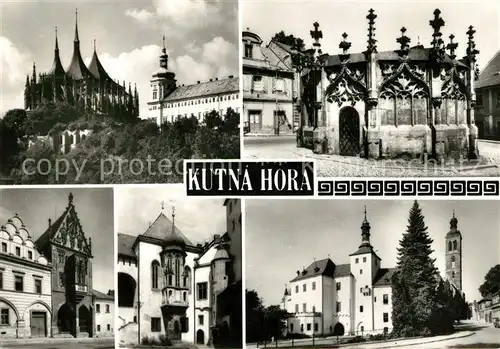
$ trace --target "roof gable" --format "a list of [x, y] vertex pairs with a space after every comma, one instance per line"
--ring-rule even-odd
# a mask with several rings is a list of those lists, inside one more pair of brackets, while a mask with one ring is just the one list
[[40, 251], [47, 251], [48, 247], [53, 243], [67, 248], [71, 250], [80, 252], [92, 257], [91, 244], [90, 238], [88, 243], [73, 202], [73, 197], [70, 193], [68, 206], [59, 218], [53, 223], [51, 223], [47, 230], [36, 240], [35, 244]]
[[164, 240], [171, 237], [173, 235], [179, 237], [184, 241], [187, 246], [193, 246], [193, 243], [180, 231], [178, 227], [174, 225], [172, 221], [167, 218], [162, 212], [156, 219], [149, 227], [143, 235], [144, 236], [160, 240]]
[[482, 88], [496, 85], [500, 85], [500, 52], [499, 50], [487, 64], [484, 69], [480, 73], [478, 79], [475, 83], [475, 88]]
[[302, 271], [297, 273], [299, 274], [293, 279], [290, 281], [296, 281], [316, 276], [325, 275], [333, 278], [335, 268], [335, 264], [328, 258], [315, 261]]
[[231, 77], [226, 79], [216, 80], [194, 84], [182, 86], [178, 86], [172, 93], [165, 97], [164, 101], [170, 102], [180, 100], [192, 98], [201, 97], [220, 94], [227, 93], [235, 93], [239, 92], [239, 77]]

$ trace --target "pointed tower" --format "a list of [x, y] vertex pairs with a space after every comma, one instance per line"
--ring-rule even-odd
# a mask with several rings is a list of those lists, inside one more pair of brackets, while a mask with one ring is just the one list
[[446, 265], [446, 275], [447, 279], [451, 282], [460, 290], [462, 290], [462, 237], [461, 232], [457, 229], [458, 224], [458, 220], [455, 216], [455, 212], [453, 212], [453, 215], [450, 221], [450, 229], [446, 236], [446, 251], [445, 255]]
[[102, 85], [106, 80], [110, 80], [110, 78], [101, 63], [96, 52], [96, 40], [94, 40], [94, 50], [92, 58], [88, 68], [91, 73], [95, 79], [99, 80], [99, 81]]
[[67, 69], [66, 72], [73, 80], [78, 81], [92, 76], [91, 72], [88, 69], [85, 64], [81, 55], [80, 48], [80, 44], [78, 30], [78, 12], [76, 12], [75, 32], [74, 43], [73, 55], [70, 64]]
[[159, 110], [159, 115], [155, 115], [158, 123], [161, 127], [164, 121], [163, 114], [163, 108], [162, 103], [163, 99], [171, 93], [176, 87], [175, 73], [168, 70], [168, 56], [166, 52], [165, 40], [165, 36], [163, 36], [163, 45], [162, 52], [159, 58], [159, 63], [160, 67], [153, 75], [151, 80], [152, 92], [152, 100], [148, 104], [151, 106], [155, 105], [158, 106], [155, 110]]
[[65, 72], [60, 59], [58, 41], [57, 30], [57, 26], [55, 29], [55, 41], [54, 58], [53, 62], [52, 67], [48, 73], [48, 75], [50, 75], [54, 77], [60, 77], [64, 76]]

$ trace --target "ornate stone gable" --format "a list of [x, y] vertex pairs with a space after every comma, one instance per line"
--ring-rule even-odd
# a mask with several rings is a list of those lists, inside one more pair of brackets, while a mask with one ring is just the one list
[[63, 220], [58, 229], [52, 237], [51, 241], [66, 248], [83, 253], [90, 256], [92, 255], [90, 241], [88, 243], [82, 228], [82, 227], [74, 206], [71, 203], [68, 209]]
[[457, 70], [456, 66], [454, 66], [447, 71], [443, 71], [441, 75], [442, 85], [441, 94], [443, 98], [459, 100], [465, 100], [466, 98], [467, 90], [465, 82], [465, 73]]
[[426, 73], [423, 67], [415, 64], [411, 64], [407, 62], [403, 62], [398, 65], [391, 63], [380, 64], [383, 80], [379, 89], [379, 94], [381, 98], [419, 98], [425, 98], [429, 96], [429, 86], [425, 80], [425, 75]]
[[342, 64], [339, 70], [333, 70], [329, 71], [327, 76], [330, 83], [326, 90], [327, 101], [336, 103], [340, 106], [344, 103], [349, 102], [353, 105], [357, 102], [365, 99], [367, 93], [366, 82], [366, 75], [365, 70], [361, 67], [350, 67], [346, 64]]

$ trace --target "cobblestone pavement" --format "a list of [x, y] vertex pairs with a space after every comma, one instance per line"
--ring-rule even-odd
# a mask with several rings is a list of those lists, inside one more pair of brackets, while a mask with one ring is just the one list
[[35, 343], [31, 343], [25, 342], [8, 344], [4, 345], [0, 341], [0, 348], [10, 349], [19, 348], [25, 348], [48, 349], [114, 349], [115, 347], [113, 342], [109, 343], [96, 343], [88, 341], [86, 342], [60, 341], [56, 342], [50, 343], [41, 343], [39, 342]]
[[482, 158], [480, 166], [473, 164], [456, 165], [452, 164], [438, 165], [427, 165], [427, 169], [419, 161], [409, 162], [386, 160], [375, 160], [334, 155], [314, 155], [311, 150], [296, 147], [294, 139], [284, 139], [281, 143], [273, 139], [268, 142], [263, 141], [250, 143], [246, 141], [242, 156], [248, 159], [298, 159], [302, 160], [315, 159], [318, 167], [317, 171], [318, 177], [443, 177], [466, 176], [500, 176], [500, 143], [480, 142], [479, 147], [480, 154]]

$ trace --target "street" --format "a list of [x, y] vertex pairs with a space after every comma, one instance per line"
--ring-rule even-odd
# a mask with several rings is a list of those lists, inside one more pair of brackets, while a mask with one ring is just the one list
[[266, 137], [245, 137], [242, 157], [249, 159], [295, 159], [306, 160], [315, 159], [317, 164], [317, 173], [319, 177], [377, 177], [381, 176], [390, 177], [423, 177], [434, 176], [438, 177], [463, 176], [500, 176], [500, 142], [479, 141], [479, 150], [482, 161], [479, 166], [472, 164], [461, 167], [449, 165], [428, 165], [426, 169], [419, 161], [412, 162], [397, 160], [378, 160], [336, 155], [315, 155], [310, 149], [296, 148], [296, 137], [282, 136], [270, 136]]
[[[474, 328], [469, 328], [469, 330], [473, 330], [474, 334], [468, 337], [455, 339], [450, 340], [441, 342], [424, 344], [417, 346], [420, 348], [434, 349], [453, 348], [500, 348], [500, 329], [492, 327], [476, 327]], [[409, 346], [406, 348], [415, 348], [415, 346]]]
[[93, 340], [75, 341], [74, 339], [66, 340], [61, 339], [59, 340], [55, 340], [47, 339], [47, 342], [27, 340], [20, 340], [19, 343], [14, 343], [10, 340], [7, 344], [3, 344], [0, 340], [0, 348], [4, 349], [17, 348], [25, 348], [48, 349], [114, 349], [114, 339], [104, 340]]

